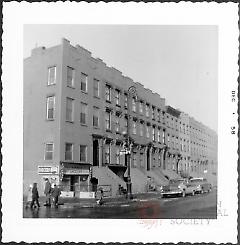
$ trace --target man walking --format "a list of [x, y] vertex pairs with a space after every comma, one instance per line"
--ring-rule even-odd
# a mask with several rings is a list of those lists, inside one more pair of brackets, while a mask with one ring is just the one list
[[48, 206], [51, 206], [50, 196], [51, 194], [51, 185], [48, 178], [46, 180], [45, 186], [44, 193], [46, 196], [46, 204], [44, 205]]
[[54, 187], [51, 194], [53, 199], [53, 203], [56, 208], [58, 205], [58, 199], [61, 193], [61, 192], [59, 188], [55, 183], [54, 186]]

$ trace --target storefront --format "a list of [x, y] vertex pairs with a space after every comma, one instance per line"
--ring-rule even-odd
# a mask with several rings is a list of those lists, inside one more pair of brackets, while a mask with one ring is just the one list
[[60, 173], [60, 184], [63, 194], [63, 195], [70, 196], [80, 197], [81, 192], [82, 193], [88, 193], [92, 191], [90, 180], [90, 169], [91, 165], [87, 163], [75, 163], [61, 162]]
[[39, 166], [38, 167], [38, 175], [42, 176], [40, 178], [40, 186], [41, 184], [40, 189], [43, 190], [44, 190], [45, 186], [45, 182], [48, 178], [51, 184], [55, 184], [59, 185], [59, 168], [58, 166], [50, 165], [46, 166], [43, 165]]

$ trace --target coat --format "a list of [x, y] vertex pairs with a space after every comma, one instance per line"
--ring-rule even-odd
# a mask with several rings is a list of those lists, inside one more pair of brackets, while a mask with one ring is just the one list
[[32, 200], [32, 189], [31, 187], [28, 191], [27, 200], [27, 202], [31, 202]]
[[44, 192], [45, 196], [46, 195], [51, 193], [51, 186], [50, 182], [46, 182]]
[[32, 192], [32, 199], [38, 199], [39, 197], [38, 191], [36, 187], [33, 187]]
[[59, 188], [56, 186], [52, 189], [52, 197], [56, 198], [56, 197], [60, 196], [61, 192]]

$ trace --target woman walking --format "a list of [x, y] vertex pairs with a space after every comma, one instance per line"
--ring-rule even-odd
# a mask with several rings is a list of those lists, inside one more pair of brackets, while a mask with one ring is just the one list
[[37, 188], [37, 183], [35, 183], [33, 184], [32, 193], [32, 198], [31, 207], [30, 205], [31, 209], [35, 203], [36, 203], [38, 207], [40, 207], [39, 200], [38, 202], [39, 196]]

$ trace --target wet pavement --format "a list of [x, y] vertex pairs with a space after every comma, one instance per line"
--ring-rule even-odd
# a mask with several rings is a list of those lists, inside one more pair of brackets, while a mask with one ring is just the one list
[[217, 215], [217, 192], [215, 190], [210, 193], [201, 194], [193, 196], [166, 198], [161, 198], [157, 196], [146, 199], [139, 198], [131, 201], [119, 202], [107, 201], [101, 206], [100, 206], [93, 202], [88, 204], [82, 205], [75, 203], [66, 203], [55, 208], [53, 207], [46, 207], [42, 205], [39, 209], [35, 208], [34, 210], [23, 208], [23, 217], [26, 218], [100, 218], [105, 219], [109, 218], [120, 219], [157, 219], [155, 218], [168, 219], [172, 218], [179, 219], [198, 219], [205, 218], [214, 219]]

